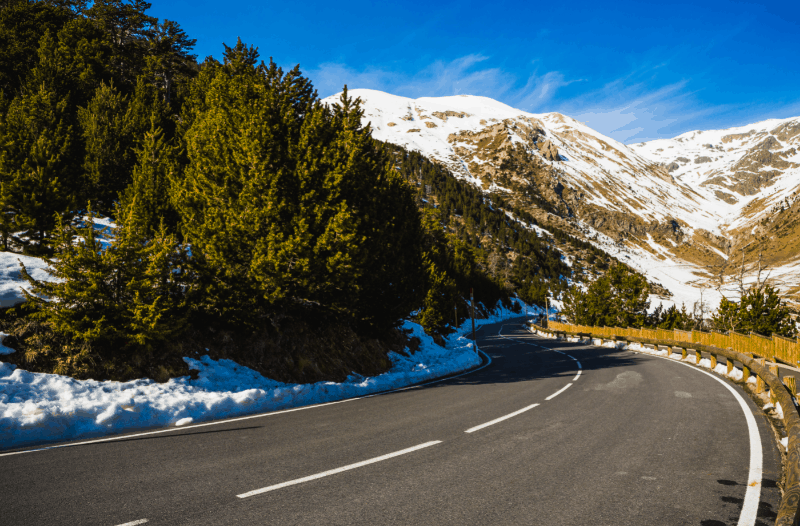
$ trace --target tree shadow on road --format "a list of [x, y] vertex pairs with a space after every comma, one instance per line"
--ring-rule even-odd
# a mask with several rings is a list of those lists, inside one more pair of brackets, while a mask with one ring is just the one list
[[[638, 364], [643, 358], [629, 351], [541, 338], [529, 333], [521, 323], [502, 323], [502, 333], [498, 334], [501, 323], [491, 326], [494, 330], [484, 330], [484, 335], [478, 334], [478, 345], [480, 350], [491, 358], [492, 362], [487, 368], [470, 373], [456, 376], [451, 379], [420, 386], [420, 388], [437, 388], [448, 385], [471, 385], [508, 383], [528, 381], [544, 378], [573, 378], [578, 370], [576, 362], [569, 355], [580, 361], [582, 373], [603, 369], [629, 367]], [[560, 351], [565, 354], [558, 354], [555, 350]]]

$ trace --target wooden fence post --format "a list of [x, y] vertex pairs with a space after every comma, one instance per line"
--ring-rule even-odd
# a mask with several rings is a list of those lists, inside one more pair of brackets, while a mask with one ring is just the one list
[[[769, 396], [770, 400], [770, 403], [775, 404], [777, 403], [777, 393], [774, 392], [774, 389], [770, 388]], [[779, 373], [778, 366], [776, 365], [773, 365], [769, 366], [769, 371], [774, 375], [779, 377]]]
[[696, 359], [696, 363], [699, 367], [702, 357], [702, 354], [700, 350], [693, 350], [695, 354]]
[[683, 348], [681, 348], [681, 360], [686, 360], [687, 356], [687, 351], [685, 347]]
[[734, 367], [734, 362], [730, 359], [726, 357], [726, 366], [727, 370], [725, 374], [730, 375]]
[[742, 380], [746, 384], [748, 380], [751, 375], [751, 371], [749, 367], [748, 366], [743, 364], [743, 376]]
[[796, 397], [796, 381], [794, 376], [784, 376], [782, 380], [793, 397]]
[[716, 355], [712, 352], [710, 356], [711, 368], [712, 370], [716, 368], [717, 364], [717, 359]]
[[757, 375], [756, 390], [755, 389], [756, 394], [760, 394], [763, 393], [764, 389], [764, 381], [760, 375]]

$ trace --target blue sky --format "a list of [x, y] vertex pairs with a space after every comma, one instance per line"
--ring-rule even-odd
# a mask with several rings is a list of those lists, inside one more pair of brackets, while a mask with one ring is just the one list
[[558, 111], [579, 119], [600, 132], [626, 143], [674, 136], [695, 129], [727, 128], [766, 119], [800, 116], [800, 0], [750, 1], [639, 1], [445, 2], [277, 2], [182, 0], [152, 0], [151, 15], [176, 20], [198, 42], [195, 51], [201, 59], [209, 54], [221, 60], [222, 42], [233, 45], [238, 37], [257, 47], [265, 61], [271, 56], [284, 68], [299, 64], [323, 97], [337, 93], [345, 83], [351, 88], [370, 88], [410, 97], [470, 94], [487, 96], [524, 110], [538, 113]]

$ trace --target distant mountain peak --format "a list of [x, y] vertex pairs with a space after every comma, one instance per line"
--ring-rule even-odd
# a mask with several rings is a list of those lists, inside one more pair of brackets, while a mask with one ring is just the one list
[[[718, 298], [726, 291], [735, 269], [729, 254], [743, 244], [764, 245], [775, 255], [769, 263], [783, 276], [785, 292], [800, 290], [800, 263], [795, 271], [793, 264], [800, 250], [769, 240], [771, 226], [780, 205], [796, 198], [800, 186], [800, 118], [774, 119], [723, 130], [695, 130], [676, 137], [626, 145], [606, 136], [571, 117], [558, 113], [533, 114], [483, 96], [463, 95], [411, 99], [374, 90], [354, 89], [349, 94], [364, 100], [364, 121], [372, 124], [374, 138], [417, 151], [449, 168], [453, 174], [489, 192], [502, 192], [519, 203], [529, 200], [531, 211], [571, 225], [575, 233], [604, 248], [673, 290], [678, 298], [690, 302], [704, 288]], [[338, 94], [324, 100], [335, 103]]]

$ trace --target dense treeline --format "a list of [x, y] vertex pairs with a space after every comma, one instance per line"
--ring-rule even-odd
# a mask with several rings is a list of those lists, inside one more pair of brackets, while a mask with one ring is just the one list
[[[408, 152], [398, 146], [387, 144], [386, 148], [393, 153], [396, 166], [404, 178], [416, 188], [416, 197], [420, 207], [429, 209], [431, 214], [449, 233], [450, 238], [473, 250], [495, 287], [500, 286], [505, 292], [516, 292], [524, 301], [543, 306], [548, 289], [557, 292], [563, 287], [560, 277], [571, 276], [571, 270], [562, 259], [562, 254], [553, 246], [552, 239], [539, 237], [536, 232], [523, 226], [516, 218], [530, 225], [537, 225], [536, 220], [524, 212], [517, 211], [499, 194], [486, 195], [476, 188], [455, 178], [446, 168], [429, 160], [417, 152]], [[594, 250], [591, 246], [554, 228], [553, 236], [582, 248]], [[479, 287], [489, 304], [497, 301], [488, 287]]]
[[[373, 374], [390, 365], [372, 341], [394, 340], [400, 320], [414, 314], [430, 334], [445, 335], [468, 314], [466, 299], [473, 288], [476, 302], [491, 308], [515, 289], [530, 296], [544, 293], [544, 281], [570, 273], [557, 251], [494, 208], [492, 202], [421, 157], [372, 140], [358, 101], [344, 93], [336, 105], [322, 104], [309, 80], [296, 68], [287, 72], [260, 59], [257, 49], [240, 42], [225, 49], [222, 63], [209, 57], [199, 65], [191, 53], [194, 43], [175, 22], [150, 17], [142, 0], [42, 1], [11, 0], [0, 8], [0, 191], [3, 249], [45, 257], [59, 282], [38, 282], [22, 269], [31, 286], [28, 302], [1, 315], [7, 343], [21, 350], [12, 359], [30, 369], [87, 377], [126, 379], [146, 374], [164, 379], [181, 367], [180, 356], [210, 347], [276, 377], [314, 380], [359, 371]], [[95, 213], [113, 216], [117, 226], [111, 239], [102, 240], [92, 225]], [[437, 209], [425, 205], [419, 190], [434, 185], [444, 204]]]
[[715, 330], [724, 332], [733, 331], [744, 334], [755, 333], [764, 336], [780, 335], [786, 337], [797, 337], [797, 330], [789, 308], [781, 298], [777, 289], [764, 283], [758, 283], [744, 291], [738, 302], [723, 297], [718, 309], [708, 318], [707, 307], [702, 301], [697, 302], [689, 312], [684, 304], [680, 309], [673, 305], [665, 309], [661, 304], [650, 311], [649, 286], [644, 277], [634, 272], [624, 264], [618, 263], [610, 268], [603, 276], [589, 284], [585, 290], [579, 286], [570, 287], [564, 295], [564, 308], [562, 313], [569, 322], [581, 325], [595, 326], [674, 329], [685, 330]]
[[160, 130], [169, 142], [174, 139], [175, 118], [181, 106], [178, 94], [199, 69], [191, 52], [194, 43], [176, 23], [147, 16], [148, 3], [142, 1], [102, 0], [90, 3], [78, 0], [29, 1], [9, 0], [0, 11], [0, 201], [3, 212], [0, 224], [4, 249], [51, 255], [56, 237], [56, 216], [67, 222], [90, 201], [97, 211], [113, 215], [117, 197], [130, 185], [135, 167], [147, 164], [139, 142], [149, 130]]

